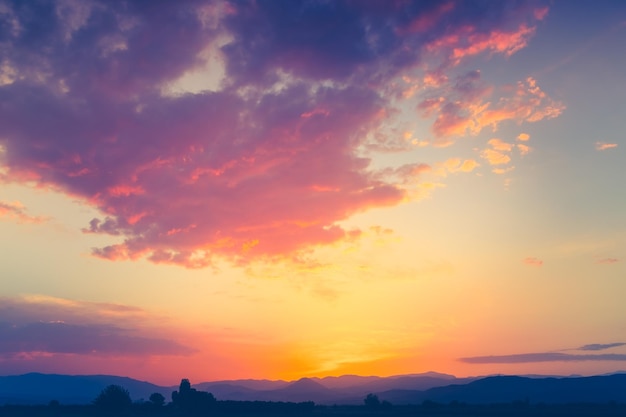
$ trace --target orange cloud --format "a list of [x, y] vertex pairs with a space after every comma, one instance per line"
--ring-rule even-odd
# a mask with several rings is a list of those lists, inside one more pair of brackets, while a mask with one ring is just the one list
[[481, 165], [472, 159], [461, 160], [460, 158], [451, 158], [446, 160], [443, 164], [447, 172], [453, 173], [460, 172], [470, 172]]
[[601, 151], [618, 147], [618, 144], [614, 143], [608, 143], [600, 142], [596, 142], [595, 146], [596, 150]]
[[529, 39], [534, 33], [535, 29], [524, 24], [518, 27], [517, 31], [509, 32], [495, 31], [489, 34], [479, 33], [470, 34], [466, 39], [467, 46], [453, 48], [452, 57], [455, 62], [465, 57], [478, 54], [486, 51], [498, 53], [502, 53], [509, 56], [513, 54], [526, 46]]
[[517, 144], [517, 147], [521, 155], [523, 156], [527, 155], [530, 152], [532, 148], [529, 146], [522, 144]]
[[[502, 168], [495, 168], [491, 171], [494, 173], [500, 175], [513, 171], [516, 168], [513, 166], [508, 166], [510, 167]], [[507, 183], [506, 185], [508, 186], [509, 184]]]
[[[565, 108], [563, 104], [548, 97], [537, 85], [536, 81], [532, 77], [513, 85], [496, 90], [483, 84], [479, 71], [472, 71], [447, 83], [436, 90], [437, 95], [424, 98], [416, 107], [426, 118], [436, 114], [432, 129], [437, 138], [436, 143], [451, 144], [451, 137], [460, 137], [468, 135], [476, 135], [486, 128], [490, 128], [495, 131], [503, 121], [528, 122], [534, 122], [559, 116]], [[529, 135], [523, 134], [518, 136], [518, 140], [527, 140]], [[502, 93], [499, 99], [493, 96], [496, 91]]]
[[496, 138], [495, 138], [488, 140], [488, 144], [492, 146], [492, 148], [498, 151], [504, 151], [508, 152], [512, 150], [513, 146], [512, 144], [505, 142], [500, 139]]
[[524, 259], [523, 258], [522, 262], [527, 265], [531, 266], [535, 266], [540, 267], [543, 265], [543, 261], [535, 257], [528, 257]]
[[517, 137], [518, 140], [521, 141], [528, 141], [530, 139], [530, 135], [526, 133], [520, 133]]
[[468, 159], [464, 161], [463, 162], [459, 168], [459, 171], [465, 172], [469, 172], [473, 171], [476, 167], [480, 166], [480, 164], [474, 160], [472, 159]]
[[491, 149], [486, 149], [481, 152], [480, 156], [488, 161], [490, 165], [503, 165], [507, 164], [512, 160], [509, 156], [504, 153], [497, 150]]

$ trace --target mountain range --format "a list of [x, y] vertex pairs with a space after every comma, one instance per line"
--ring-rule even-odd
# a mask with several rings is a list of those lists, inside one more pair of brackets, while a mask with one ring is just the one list
[[[523, 401], [534, 403], [589, 403], [626, 402], [626, 374], [622, 373], [588, 377], [495, 376], [466, 378], [457, 378], [451, 375], [429, 372], [430, 373], [384, 377], [347, 375], [338, 377], [304, 378], [296, 381], [236, 380], [205, 382], [193, 385], [197, 390], [210, 392], [219, 400], [254, 401], [279, 401], [294, 402], [313, 401], [317, 404], [363, 404], [364, 397], [369, 393], [375, 393], [381, 400], [386, 400], [394, 404], [420, 404], [427, 400], [442, 403], [457, 402], [478, 404]], [[169, 399], [177, 386], [166, 387], [119, 376], [95, 375], [77, 376], [31, 373], [23, 375], [0, 376], [0, 404], [48, 404], [52, 399], [64, 404], [88, 404], [108, 385], [119, 385], [127, 389], [134, 401], [147, 400], [151, 394], [157, 392]]]

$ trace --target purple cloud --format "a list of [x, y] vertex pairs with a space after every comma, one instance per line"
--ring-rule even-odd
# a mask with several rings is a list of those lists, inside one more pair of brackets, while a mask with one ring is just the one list
[[608, 344], [588, 344], [580, 347], [576, 350], [591, 351], [595, 351], [608, 349], [616, 347], [625, 346], [626, 346], [626, 343], [610, 343]]
[[[467, 2], [334, 2], [254, 1], [232, 2], [189, 0], [176, 2], [8, 2], [0, 16], [0, 37], [3, 41], [0, 68], [0, 182], [31, 182], [66, 193], [99, 209], [103, 216], [91, 221], [84, 231], [120, 236], [119, 244], [93, 250], [94, 255], [109, 259], [147, 259], [193, 267], [204, 267], [217, 255], [237, 262], [289, 256], [311, 247], [358, 236], [361, 231], [343, 229], [338, 222], [369, 208], [399, 204], [406, 196], [404, 185], [375, 171], [361, 151], [369, 139], [393, 115], [392, 100], [401, 93], [394, 85], [403, 74], [423, 70], [425, 61], [439, 55], [437, 75], [443, 83], [459, 60], [482, 53], [509, 55], [525, 45], [534, 24], [545, 15], [540, 2], [492, 3], [483, 5]], [[539, 120], [551, 104], [548, 99], [536, 100], [530, 84], [524, 83], [515, 96], [490, 112], [468, 115], [445, 100], [441, 107], [432, 107], [436, 134], [460, 132], [469, 122], [491, 127], [504, 120]], [[216, 89], [176, 95], [162, 93], [187, 72], [222, 65], [226, 76]], [[473, 71], [441, 92], [477, 104], [490, 90]], [[215, 51], [215, 61], [206, 58], [207, 49]]]
[[579, 361], [626, 361], [626, 354], [607, 354], [585, 355], [577, 355], [553, 352], [555, 353], [537, 353], [491, 356], [483, 356], [462, 358], [458, 359], [463, 363], [481, 364], [498, 363], [502, 364], [523, 363], [550, 362]]
[[0, 357], [9, 358], [30, 353], [43, 354], [67, 354], [109, 356], [186, 355], [193, 353], [194, 349], [182, 345], [163, 334], [165, 330], [150, 324], [146, 318], [145, 312], [136, 308], [110, 304], [79, 302], [47, 297], [32, 297], [19, 299], [3, 297], [0, 309]]
[[148, 355], [186, 355], [195, 351], [170, 340], [136, 336], [131, 335], [134, 331], [113, 326], [95, 325], [76, 325], [59, 322], [40, 322], [17, 325], [0, 322], [0, 355], [7, 356], [29, 352], [43, 352], [53, 354], [104, 355], [121, 355], [125, 356]]
[[[472, 364], [504, 364], [527, 363], [550, 362], [594, 361], [626, 361], [626, 354], [573, 354], [558, 352], [542, 352], [538, 353], [529, 353], [506, 355], [500, 355], [480, 356], [460, 358], [459, 361]], [[602, 347], [598, 349], [583, 349], [584, 347], [578, 350], [601, 350], [606, 348]], [[606, 345], [586, 345], [589, 346], [608, 346]], [[621, 346], [625, 344], [613, 344]]]

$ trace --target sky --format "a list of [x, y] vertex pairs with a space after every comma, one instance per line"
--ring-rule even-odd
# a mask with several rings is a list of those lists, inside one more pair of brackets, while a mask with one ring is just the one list
[[626, 50], [626, 3], [619, 0], [530, 1], [276, 0], [207, 1], [0, 0], [0, 376], [26, 373], [115, 374], [172, 386], [187, 377], [193, 382], [245, 378], [282, 379], [349, 374], [386, 376], [434, 371], [463, 376], [496, 374], [593, 375], [626, 370], [626, 187]]

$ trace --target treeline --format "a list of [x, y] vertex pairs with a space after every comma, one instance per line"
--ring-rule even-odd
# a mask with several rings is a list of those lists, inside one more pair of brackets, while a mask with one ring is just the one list
[[128, 391], [123, 387], [116, 385], [109, 385], [88, 405], [63, 405], [53, 399], [47, 406], [7, 405], [0, 407], [0, 417], [192, 417], [196, 416], [217, 417], [289, 416], [324, 417], [391, 417], [395, 416], [440, 417], [594, 417], [626, 417], [626, 404], [617, 403], [597, 404], [531, 404], [527, 401], [487, 405], [470, 404], [454, 401], [448, 404], [426, 401], [419, 405], [409, 405], [395, 406], [386, 401], [380, 401], [377, 395], [369, 394], [365, 397], [361, 406], [351, 405], [337, 406], [317, 405], [313, 402], [239, 401], [218, 401], [211, 393], [197, 390], [191, 387], [189, 380], [183, 378], [178, 390], [171, 393], [171, 401], [167, 402], [161, 393], [153, 393], [147, 401], [133, 402]]
[[133, 402], [128, 390], [118, 385], [109, 385], [88, 405], [63, 405], [54, 399], [46, 406], [8, 405], [0, 407], [0, 417], [76, 417], [91, 416], [104, 417], [113, 416], [118, 417], [137, 416], [174, 417], [201, 416], [238, 415], [242, 416], [264, 414], [297, 416], [311, 413], [316, 405], [313, 401], [296, 403], [290, 402], [258, 401], [219, 401], [210, 393], [192, 388], [188, 379], [183, 379], [178, 390], [172, 392], [169, 403], [161, 393], [152, 393], [147, 401]]

